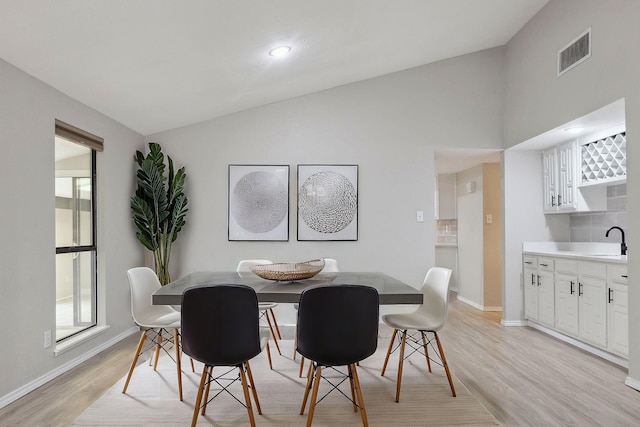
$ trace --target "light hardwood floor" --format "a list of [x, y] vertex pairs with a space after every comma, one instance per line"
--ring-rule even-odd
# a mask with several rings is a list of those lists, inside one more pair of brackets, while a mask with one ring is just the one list
[[640, 426], [640, 393], [624, 384], [627, 374], [627, 370], [530, 327], [503, 327], [500, 323], [501, 313], [483, 313], [462, 303], [454, 301], [448, 322], [440, 334], [448, 361], [453, 372], [472, 393], [499, 420], [506, 426]]
[[[640, 426], [640, 393], [624, 385], [626, 370], [567, 344], [534, 329], [525, 327], [501, 327], [499, 313], [483, 313], [453, 299], [448, 323], [440, 334], [452, 372], [505, 426]], [[134, 335], [6, 407], [0, 410], [0, 426], [67, 426], [105, 391], [126, 374], [138, 337]], [[424, 359], [414, 355], [407, 363], [424, 363]], [[397, 359], [391, 359], [390, 363], [397, 363]]]

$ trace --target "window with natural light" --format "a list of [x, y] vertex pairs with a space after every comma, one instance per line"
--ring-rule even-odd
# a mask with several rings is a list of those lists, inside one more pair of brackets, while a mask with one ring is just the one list
[[[72, 127], [56, 123], [55, 150], [55, 210], [56, 240], [56, 343], [66, 339], [97, 324], [96, 260], [97, 250], [95, 235], [95, 190], [96, 168], [96, 150], [85, 141], [86, 136], [81, 132], [74, 134]], [[102, 141], [96, 140], [101, 146]]]

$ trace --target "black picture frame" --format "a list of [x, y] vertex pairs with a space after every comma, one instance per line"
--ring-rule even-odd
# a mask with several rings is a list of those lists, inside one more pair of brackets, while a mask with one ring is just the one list
[[228, 197], [228, 241], [289, 241], [289, 165], [253, 165], [229, 164]]
[[298, 164], [297, 169], [297, 241], [358, 241], [358, 202], [359, 168], [357, 164]]

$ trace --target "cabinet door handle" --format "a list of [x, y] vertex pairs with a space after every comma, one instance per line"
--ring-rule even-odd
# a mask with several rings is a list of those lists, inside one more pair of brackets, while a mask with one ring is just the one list
[[574, 282], [572, 281], [570, 281], [570, 293], [572, 296], [575, 292], [574, 287]]
[[555, 196], [553, 195], [551, 195], [551, 206], [554, 207], [556, 206], [555, 201]]
[[608, 293], [608, 302], [611, 303], [613, 302], [613, 289], [609, 288]]
[[628, 276], [626, 275], [621, 275], [622, 278], [628, 278]]
[[525, 264], [531, 265], [532, 263], [532, 261], [525, 261]]
[[558, 200], [557, 205], [560, 206], [561, 206], [561, 195], [558, 195], [557, 200]]
[[539, 275], [537, 275], [537, 286], [540, 286], [540, 282], [541, 276]]
[[535, 275], [533, 274], [531, 274], [532, 282], [531, 280], [531, 285], [534, 286], [535, 286]]
[[582, 283], [578, 282], [578, 296], [582, 296], [583, 294], [583, 287]]
[[541, 263], [540, 265], [544, 267], [548, 267], [548, 264]]

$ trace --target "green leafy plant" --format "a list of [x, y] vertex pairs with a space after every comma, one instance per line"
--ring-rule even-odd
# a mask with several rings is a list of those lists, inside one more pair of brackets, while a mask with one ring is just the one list
[[154, 254], [155, 270], [162, 286], [170, 282], [169, 264], [172, 245], [185, 223], [185, 217], [188, 210], [188, 200], [184, 192], [184, 186], [186, 178], [185, 168], [183, 167], [174, 172], [173, 160], [167, 155], [169, 173], [165, 176], [165, 157], [159, 144], [149, 142], [149, 152], [146, 157], [140, 151], [136, 151], [135, 160], [139, 167], [136, 174], [137, 188], [131, 199], [131, 206], [134, 224], [137, 228], [136, 236], [141, 243]]

